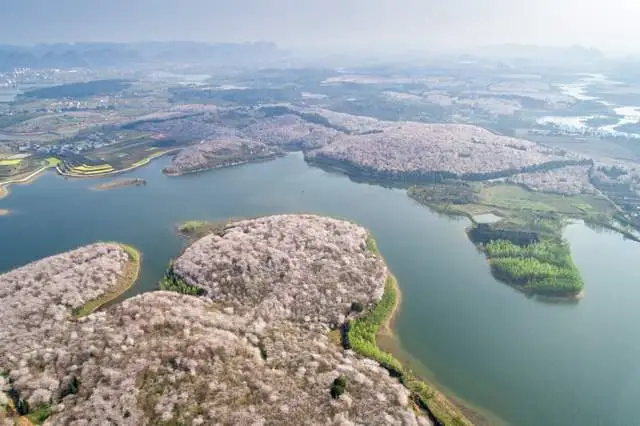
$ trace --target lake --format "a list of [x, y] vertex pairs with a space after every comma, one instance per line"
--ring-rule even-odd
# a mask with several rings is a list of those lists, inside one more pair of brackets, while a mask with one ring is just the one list
[[184, 245], [172, 228], [181, 221], [193, 219], [218, 219], [289, 212], [313, 212], [351, 219], [370, 229], [403, 291], [403, 302], [395, 326], [400, 345], [421, 364], [418, 370], [463, 400], [484, 408], [509, 423], [519, 425], [637, 425], [640, 414], [640, 341], [636, 333], [640, 320], [640, 267], [640, 245], [623, 239], [617, 234], [596, 232], [580, 224], [569, 225], [566, 234], [585, 282], [585, 299], [576, 304], [538, 302], [493, 279], [483, 255], [468, 241], [464, 231], [469, 221], [438, 216], [412, 200], [401, 190], [353, 182], [346, 177], [309, 167], [297, 153], [273, 161], [172, 178], [160, 174], [169, 159], [161, 158], [147, 167], [123, 175], [147, 179], [147, 186], [122, 188], [111, 191], [96, 191], [89, 188], [108, 179], [68, 180], [49, 172], [29, 186], [12, 186], [8, 197], [0, 201], [0, 208], [10, 209], [13, 214], [0, 218], [0, 270], [5, 271], [30, 261], [100, 240], [115, 240], [132, 244], [143, 252], [142, 280], [126, 296], [155, 288], [170, 259], [178, 254]]

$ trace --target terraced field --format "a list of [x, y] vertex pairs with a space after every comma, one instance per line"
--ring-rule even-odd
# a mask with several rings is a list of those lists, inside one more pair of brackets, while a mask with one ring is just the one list
[[99, 162], [92, 164], [89, 158], [83, 158], [66, 159], [57, 165], [57, 169], [60, 174], [71, 177], [95, 177], [104, 176], [131, 170], [145, 165], [154, 159], [173, 151], [175, 151], [170, 149], [155, 149], [145, 151], [139, 150], [133, 155], [107, 162]]
[[0, 159], [0, 166], [14, 166], [19, 165], [22, 161], [22, 159]]

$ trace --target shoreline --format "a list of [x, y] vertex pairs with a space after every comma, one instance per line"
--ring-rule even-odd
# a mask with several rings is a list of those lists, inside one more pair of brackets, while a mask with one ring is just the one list
[[[401, 305], [402, 296], [398, 282], [388, 268], [383, 295], [373, 308], [352, 320], [348, 320], [343, 326], [344, 332], [343, 340], [346, 344], [345, 348], [350, 349], [362, 356], [377, 362], [380, 366], [388, 370], [390, 375], [397, 378], [400, 382], [411, 394], [410, 398], [416, 409], [423, 411], [433, 424], [440, 425], [472, 426], [473, 424], [462, 411], [473, 412], [476, 417], [484, 417], [467, 407], [463, 410], [435, 387], [414, 374], [411, 370], [392, 353], [385, 351], [378, 342], [379, 336], [395, 338], [391, 327]], [[384, 258], [380, 252], [376, 250], [374, 256], [381, 258], [386, 265]]]
[[322, 166], [339, 171], [356, 179], [369, 180], [387, 182], [391, 184], [430, 184], [449, 179], [453, 179], [474, 182], [479, 182], [509, 177], [517, 174], [557, 169], [562, 167], [585, 164], [583, 160], [564, 160], [552, 161], [526, 166], [519, 169], [508, 169], [485, 172], [471, 172], [460, 174], [443, 170], [435, 170], [429, 171], [417, 170], [408, 172], [376, 169], [362, 165], [350, 160], [333, 158], [324, 155], [310, 156], [305, 155], [304, 159], [308, 163], [322, 168]]
[[41, 174], [52, 166], [46, 166], [36, 170], [28, 175], [22, 178], [17, 179], [13, 179], [6, 181], [0, 182], [0, 199], [6, 198], [9, 194], [9, 185], [25, 185], [33, 183], [39, 176]]
[[129, 260], [126, 265], [122, 274], [114, 288], [106, 292], [100, 296], [86, 303], [81, 307], [74, 310], [73, 315], [76, 319], [90, 314], [118, 298], [134, 285], [140, 277], [142, 258], [142, 254], [135, 247], [122, 243], [116, 243], [128, 254]]
[[[430, 381], [425, 380], [421, 377], [412, 372], [410, 374], [419, 381], [424, 383], [431, 388], [432, 398], [436, 400], [448, 410], [452, 409], [446, 405], [450, 404], [468, 419], [475, 419], [475, 424], [468, 420], [469, 424], [486, 425], [490, 424], [483, 414], [476, 409], [463, 403], [453, 395], [447, 394], [440, 390], [440, 386]], [[379, 337], [390, 339], [398, 344], [393, 346], [401, 346], [400, 341], [393, 330], [395, 322], [402, 305], [402, 292], [397, 279], [391, 274], [389, 274], [395, 290], [396, 295], [393, 307], [391, 311], [376, 334], [376, 343], [382, 351], [386, 350], [377, 342]], [[402, 354], [392, 349], [388, 352], [401, 363], [405, 369], [409, 363], [404, 360]]]
[[[390, 274], [393, 278], [393, 283], [396, 293], [396, 299], [393, 308], [376, 335], [376, 342], [381, 350], [389, 353], [401, 363], [405, 369], [416, 363], [423, 364], [405, 350], [403, 349], [400, 340], [394, 332], [395, 322], [402, 305], [402, 292], [397, 279]], [[426, 380], [418, 374], [412, 372], [416, 379], [432, 387], [433, 397], [439, 399], [443, 405], [450, 404], [463, 414], [471, 424], [479, 426], [488, 426], [494, 424], [507, 424], [493, 414], [485, 410], [480, 407], [476, 407], [469, 403], [463, 401], [456, 395], [448, 389], [432, 380]], [[387, 339], [387, 342], [379, 343], [378, 338]], [[407, 356], [413, 360], [407, 361]]]

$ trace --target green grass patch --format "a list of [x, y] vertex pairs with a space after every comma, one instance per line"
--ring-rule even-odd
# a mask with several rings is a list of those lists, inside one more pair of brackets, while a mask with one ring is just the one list
[[549, 193], [531, 191], [516, 185], [498, 184], [500, 185], [485, 185], [481, 191], [479, 203], [509, 210], [530, 210], [540, 212], [553, 212], [582, 217], [586, 215], [606, 214], [610, 215], [614, 214], [615, 209], [608, 200], [598, 196], [585, 194], [571, 196]]
[[370, 235], [368, 235], [366, 239], [366, 246], [368, 251], [373, 254], [378, 254], [378, 251], [376, 242], [374, 238]]
[[436, 390], [416, 377], [413, 373], [408, 370], [392, 355], [381, 350], [377, 345], [376, 336], [388, 322], [397, 306], [398, 290], [397, 284], [393, 276], [388, 276], [385, 285], [384, 295], [372, 310], [346, 324], [346, 339], [349, 347], [359, 354], [375, 360], [388, 370], [392, 376], [398, 377], [402, 384], [411, 392], [414, 403], [427, 412], [432, 421], [436, 424], [444, 425], [467, 426], [472, 425], [445, 397]]
[[41, 425], [51, 416], [52, 412], [51, 407], [47, 405], [45, 405], [31, 411], [27, 414], [25, 416], [32, 424]]
[[195, 220], [183, 222], [177, 226], [177, 232], [191, 242], [213, 233], [219, 236], [223, 236], [226, 228], [231, 223], [245, 219], [247, 218], [228, 218], [230, 219], [219, 221], [205, 221]]
[[115, 299], [134, 284], [138, 277], [140, 271], [141, 261], [141, 256], [139, 251], [133, 247], [125, 244], [118, 243], [121, 247], [129, 256], [129, 260], [123, 273], [118, 280], [115, 287], [97, 298], [90, 301], [81, 307], [73, 310], [73, 314], [78, 318], [90, 314], [103, 305]]
[[209, 222], [205, 221], [191, 220], [193, 221], [187, 221], [183, 223], [178, 226], [178, 232], [185, 234], [192, 234], [197, 232], [208, 226]]
[[437, 212], [450, 215], [459, 215], [471, 218], [475, 215], [490, 212], [495, 212], [502, 216], [516, 220], [520, 217], [525, 217], [528, 221], [531, 216], [537, 215], [556, 214], [589, 220], [602, 222], [613, 216], [616, 211], [615, 207], [606, 199], [596, 195], [584, 194], [571, 196], [549, 193], [531, 191], [521, 186], [509, 184], [486, 184], [462, 182], [457, 181], [431, 185], [417, 186], [409, 188], [407, 195]]
[[484, 249], [489, 257], [492, 273], [496, 278], [518, 287], [536, 294], [552, 296], [575, 296], [583, 290], [584, 285], [578, 270], [571, 260], [569, 245], [563, 241], [547, 240], [525, 246], [518, 246], [508, 241], [502, 240], [495, 240], [484, 245]]
[[47, 165], [50, 167], [54, 167], [58, 166], [61, 162], [61, 160], [55, 157], [49, 157], [47, 158], [46, 159]]

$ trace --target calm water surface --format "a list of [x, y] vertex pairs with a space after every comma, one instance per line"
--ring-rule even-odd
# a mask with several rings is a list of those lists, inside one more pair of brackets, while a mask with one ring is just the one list
[[395, 326], [402, 346], [428, 369], [428, 375], [463, 399], [483, 407], [514, 425], [640, 425], [640, 340], [637, 332], [640, 321], [640, 245], [624, 240], [616, 234], [598, 233], [582, 225], [571, 225], [566, 233], [586, 284], [586, 298], [577, 304], [546, 304], [532, 300], [491, 278], [485, 259], [465, 237], [466, 220], [454, 220], [439, 216], [409, 199], [403, 191], [350, 182], [349, 178], [308, 167], [296, 153], [274, 161], [170, 179], [159, 173], [168, 160], [162, 159], [127, 175], [147, 179], [149, 185], [99, 192], [89, 188], [102, 180], [66, 180], [50, 173], [28, 186], [12, 186], [10, 196], [0, 201], [0, 208], [10, 209], [13, 214], [0, 218], [0, 270], [4, 271], [39, 258], [100, 240], [116, 240], [136, 245], [144, 254], [142, 280], [129, 294], [154, 289], [170, 259], [179, 253], [184, 243], [172, 233], [174, 225], [188, 219], [214, 219], [288, 212], [314, 212], [352, 219], [371, 229], [403, 292], [403, 305]]

